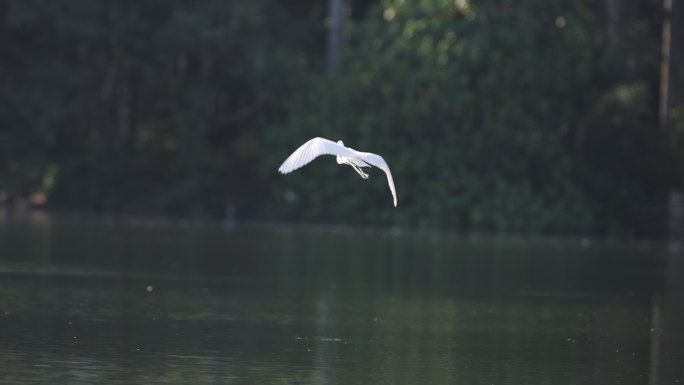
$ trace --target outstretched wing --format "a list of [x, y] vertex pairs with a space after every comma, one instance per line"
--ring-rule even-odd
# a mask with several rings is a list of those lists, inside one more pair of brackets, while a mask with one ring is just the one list
[[371, 153], [363, 152], [356, 152], [356, 155], [360, 158], [365, 162], [371, 165], [381, 169], [385, 172], [390, 190], [392, 194], [395, 208], [397, 205], [397, 198], [396, 191], [392, 175], [389, 167], [383, 158], [379, 155]]
[[317, 157], [321, 155], [331, 155], [342, 156], [350, 158], [355, 158], [357, 153], [345, 147], [330, 140], [318, 137], [316, 137], [308, 141], [302, 145], [289, 156], [281, 165], [278, 170], [280, 173], [285, 174], [289, 173], [309, 163]]

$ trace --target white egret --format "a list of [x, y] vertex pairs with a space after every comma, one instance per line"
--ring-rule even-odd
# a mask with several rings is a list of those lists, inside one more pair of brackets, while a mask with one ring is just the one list
[[283, 174], [289, 173], [307, 164], [320, 155], [335, 155], [338, 164], [345, 164], [349, 165], [364, 179], [368, 179], [369, 175], [360, 168], [374, 166], [379, 168], [385, 172], [395, 207], [397, 206], [397, 200], [395, 187], [392, 175], [389, 167], [383, 158], [376, 154], [365, 152], [360, 152], [344, 146], [343, 141], [334, 142], [325, 138], [316, 137], [306, 142], [296, 150], [283, 162], [278, 171]]

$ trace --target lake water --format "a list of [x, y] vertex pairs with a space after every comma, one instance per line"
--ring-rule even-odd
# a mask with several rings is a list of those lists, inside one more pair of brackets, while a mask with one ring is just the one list
[[0, 384], [129, 384], [134, 383], [207, 384], [684, 384], [684, 255], [663, 245], [564, 239], [458, 236], [441, 233], [276, 226], [245, 226], [133, 220], [32, 218], [0, 218]]

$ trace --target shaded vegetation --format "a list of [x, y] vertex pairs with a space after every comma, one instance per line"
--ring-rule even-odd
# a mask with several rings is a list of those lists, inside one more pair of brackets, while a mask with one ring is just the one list
[[[600, 9], [595, 2], [531, 1], [382, 1], [367, 8], [354, 3], [340, 75], [331, 77], [322, 74], [325, 8], [319, 2], [303, 1], [286, 6], [274, 1], [170, 1], [114, 2], [76, 0], [38, 1], [0, 0], [0, 46], [6, 54], [0, 69], [0, 188], [12, 202], [43, 193], [50, 208], [158, 215], [236, 215], [240, 219], [286, 220], [412, 226], [494, 231], [655, 235], [664, 233], [666, 194], [682, 183], [682, 106], [675, 106], [671, 128], [656, 125], [661, 17], [658, 2], [639, 3], [637, 16], [623, 23], [620, 43], [608, 40]], [[314, 135], [344, 140], [349, 147], [381, 153], [392, 167], [398, 191], [399, 209], [393, 209], [383, 174], [374, 171], [369, 182], [360, 182], [357, 175], [327, 159], [285, 178], [274, 172], [290, 151]]]

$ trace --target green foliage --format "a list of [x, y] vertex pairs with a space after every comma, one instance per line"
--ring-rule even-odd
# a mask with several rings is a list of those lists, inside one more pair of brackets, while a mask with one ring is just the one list
[[[52, 207], [58, 207], [151, 213], [222, 212], [226, 203], [248, 194], [236, 179], [251, 187], [258, 181], [243, 170], [260, 157], [254, 129], [278, 114], [280, 94], [291, 87], [291, 76], [307, 66], [304, 51], [308, 43], [306, 22], [279, 31], [292, 17], [272, 1], [258, 0], [249, 2], [213, 0], [199, 2], [173, 1], [116, 2], [81, 0], [60, 0], [49, 2], [8, 0], [2, 2], [2, 47], [9, 59], [0, 72], [3, 131], [0, 152], [10, 195], [20, 197], [37, 190], [49, 191]], [[44, 186], [42, 179], [52, 170], [54, 185]], [[281, 40], [270, 38], [278, 33]]]
[[592, 226], [591, 204], [575, 180], [575, 168], [564, 140], [589, 102], [582, 90], [594, 91], [591, 71], [597, 44], [586, 33], [591, 21], [583, 6], [539, 3], [528, 9], [483, 2], [479, 7], [464, 2], [460, 8], [450, 1], [396, 2], [386, 2], [364, 21], [354, 26], [352, 43], [346, 54], [345, 73], [337, 79], [316, 80], [288, 102], [288, 124], [284, 128], [293, 140], [280, 141], [274, 153], [283, 154], [290, 147], [317, 133], [344, 140], [349, 146], [381, 152], [392, 167], [399, 192], [399, 210], [392, 210], [382, 175], [377, 174], [370, 188], [350, 180], [356, 176], [346, 170], [314, 171], [335, 173], [277, 183], [279, 193], [289, 185], [297, 190], [303, 201], [292, 205], [287, 215], [319, 220], [337, 219], [336, 213], [354, 212], [352, 221], [363, 223], [388, 223], [452, 228], [517, 231], [578, 231]]
[[[315, 134], [343, 140], [350, 146], [383, 154], [393, 170], [399, 194], [399, 210], [392, 210], [382, 175], [376, 172], [369, 187], [356, 180], [355, 173], [322, 164], [275, 184], [275, 198], [282, 215], [292, 219], [389, 224], [516, 232], [594, 232], [615, 234], [654, 234], [663, 231], [665, 194], [672, 185], [668, 132], [656, 129], [650, 80], [658, 69], [652, 52], [640, 52], [630, 71], [615, 71], [624, 65], [613, 58], [591, 9], [591, 2], [529, 1], [523, 4], [507, 1], [465, 1], [429, 0], [415, 2], [386, 0], [363, 20], [353, 25], [343, 74], [335, 79], [315, 78], [287, 102], [287, 124], [276, 129], [288, 132], [287, 141], [280, 137], [270, 145], [279, 157]], [[294, 190], [300, 199], [287, 205], [282, 198], [288, 188]], [[648, 34], [640, 35], [646, 46], [658, 45]]]
[[[612, 45], [605, 37], [593, 1], [427, 0], [383, 0], [353, 17], [345, 47], [341, 74], [333, 77], [321, 74], [324, 7], [313, 0], [294, 2], [286, 7], [272, 0], [236, 1], [208, 0], [200, 2], [147, 0], [139, 2], [0, 0], [0, 48], [7, 53], [0, 66], [0, 189], [17, 198], [45, 191], [51, 207], [136, 213], [223, 216], [227, 209], [236, 208], [239, 218], [411, 226], [468, 230], [652, 235], [663, 232], [665, 197], [669, 189], [682, 185], [681, 117], [674, 111], [671, 129], [656, 129], [659, 14], [655, 5], [640, 6], [639, 17], [624, 35], [630, 44]], [[274, 171], [292, 150], [315, 135], [343, 141], [351, 147], [382, 154], [393, 170], [400, 206], [394, 210], [383, 173], [372, 169], [370, 181], [361, 181], [351, 169], [338, 166], [330, 156], [283, 178]]]

